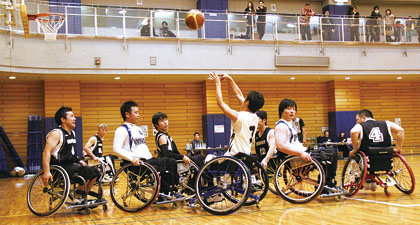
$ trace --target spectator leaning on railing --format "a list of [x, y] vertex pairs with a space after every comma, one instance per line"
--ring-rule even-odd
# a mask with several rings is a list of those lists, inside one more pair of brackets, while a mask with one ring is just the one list
[[367, 40], [365, 41], [379, 42], [380, 38], [380, 28], [378, 24], [380, 23], [382, 16], [379, 11], [379, 6], [374, 6], [372, 13], [366, 24], [367, 34]]
[[348, 13], [349, 18], [350, 30], [350, 41], [359, 41], [359, 19], [360, 15], [358, 11], [357, 13], [357, 7], [353, 5], [350, 9]]
[[322, 30], [323, 40], [326, 41], [332, 41], [333, 37], [333, 33], [335, 32], [334, 20], [330, 17], [329, 16], [329, 12], [327, 9], [324, 13], [324, 16], [321, 21], [322, 21]]
[[301, 10], [300, 25], [300, 30], [302, 38], [302, 40], [312, 40], [311, 36], [310, 21], [311, 16], [314, 16], [315, 14], [315, 13], [311, 8], [309, 3], [306, 3], [304, 8]]
[[412, 17], [413, 16], [409, 16], [407, 20], [406, 21], [406, 32], [407, 30], [406, 36], [406, 40], [407, 42], [411, 42], [412, 40], [412, 34], [415, 29], [415, 22]]
[[386, 9], [384, 18], [385, 22], [385, 28], [386, 42], [392, 42], [393, 40], [392, 36], [394, 35], [394, 31], [393, 30], [395, 21], [395, 17], [392, 13], [390, 9]]

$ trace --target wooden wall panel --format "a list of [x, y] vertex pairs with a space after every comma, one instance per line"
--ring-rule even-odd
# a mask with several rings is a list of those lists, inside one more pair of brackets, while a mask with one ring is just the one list
[[371, 110], [375, 119], [382, 120], [387, 120], [395, 122], [395, 118], [401, 118], [401, 124], [405, 131], [405, 138], [404, 147], [405, 151], [420, 153], [420, 144], [418, 140], [420, 133], [418, 130], [420, 123], [417, 117], [420, 113], [420, 92], [419, 90], [420, 82], [405, 82], [397, 81], [395, 82], [361, 82], [360, 89], [361, 89], [360, 94], [361, 107]]
[[42, 81], [30, 82], [24, 82], [9, 81], [5, 82], [0, 82], [0, 122], [19, 155], [26, 165], [27, 149], [27, 137], [28, 115], [40, 115], [44, 118], [44, 89]]
[[45, 80], [44, 83], [44, 88], [45, 110], [45, 117], [54, 117], [56, 111], [62, 106], [67, 106], [71, 107], [76, 117], [81, 115], [80, 100], [80, 81], [79, 81]]
[[115, 129], [123, 123], [120, 113], [120, 107], [122, 103], [128, 100], [134, 100], [139, 104], [140, 118], [138, 125], [148, 125], [149, 136], [146, 140], [149, 148], [152, 154], [156, 148], [153, 134], [152, 119], [153, 114], [157, 112], [163, 112], [167, 114], [169, 119], [169, 133], [174, 139], [179, 149], [184, 149], [186, 144], [190, 142], [193, 137], [193, 133], [197, 131], [202, 132], [202, 120], [204, 100], [203, 83], [201, 82], [192, 83], [188, 82], [180, 83], [137, 83], [133, 84], [115, 83], [101, 83], [81, 82], [81, 103], [83, 122], [84, 139], [85, 144], [89, 137], [97, 132], [97, 127], [100, 123], [104, 123], [108, 124], [108, 134], [105, 138], [104, 147], [104, 153], [112, 153], [112, 145]]

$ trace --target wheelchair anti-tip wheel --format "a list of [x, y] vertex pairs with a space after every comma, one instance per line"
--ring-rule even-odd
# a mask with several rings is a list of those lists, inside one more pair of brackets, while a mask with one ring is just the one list
[[387, 174], [390, 174], [395, 181], [396, 182], [395, 186], [402, 192], [406, 194], [412, 194], [415, 188], [415, 180], [413, 172], [411, 168], [408, 164], [404, 157], [399, 154], [400, 153], [395, 153], [392, 159], [393, 161], [393, 167], [391, 171]]
[[117, 207], [125, 211], [132, 212], [136, 212], [146, 208], [154, 202], [158, 197], [160, 186], [160, 178], [156, 170], [148, 163], [142, 162], [140, 166], [135, 166], [130, 163], [120, 168], [116, 173], [111, 182], [110, 191], [112, 200]]
[[366, 178], [367, 172], [367, 161], [365, 156], [363, 152], [359, 152], [354, 156], [349, 158], [344, 165], [342, 174], [341, 185], [345, 192], [344, 191], [345, 196], [350, 197], [356, 194], [361, 188]]
[[216, 215], [226, 215], [237, 211], [244, 203], [248, 199], [251, 187], [251, 180], [249, 172], [243, 162], [236, 158], [223, 156], [224, 157], [215, 158], [211, 160], [202, 167], [198, 174], [195, 186], [197, 199], [206, 211]]
[[325, 175], [322, 167], [318, 161], [314, 159], [311, 161], [305, 161], [299, 157], [295, 156], [296, 157], [290, 157], [283, 161], [277, 169], [275, 175], [275, 181], [276, 189], [279, 193], [282, 198], [292, 203], [306, 203], [316, 198], [320, 194], [323, 189], [325, 182]]
[[65, 202], [69, 194], [70, 188], [70, 180], [68, 175], [66, 171], [61, 167], [52, 165], [50, 167], [50, 171], [53, 180], [48, 181], [48, 186], [44, 186], [42, 179], [44, 172], [45, 171], [41, 170], [34, 176], [29, 184], [27, 195], [27, 204], [31, 212], [38, 216], [48, 216], [53, 214], [57, 212], [62, 206]]
[[267, 173], [260, 163], [256, 161], [250, 164], [248, 169], [249, 169], [251, 177], [251, 186], [250, 195], [248, 199], [243, 205], [247, 206], [259, 203], [266, 195], [268, 191], [269, 186], [269, 182]]

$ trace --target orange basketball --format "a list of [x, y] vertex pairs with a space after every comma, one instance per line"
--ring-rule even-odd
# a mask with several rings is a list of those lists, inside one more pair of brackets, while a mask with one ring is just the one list
[[188, 12], [185, 17], [185, 22], [188, 27], [193, 30], [197, 30], [201, 28], [204, 23], [204, 15], [198, 10], [193, 9]]

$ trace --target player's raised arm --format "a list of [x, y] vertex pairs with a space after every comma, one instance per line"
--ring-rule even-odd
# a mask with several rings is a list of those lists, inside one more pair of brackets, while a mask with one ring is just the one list
[[209, 79], [214, 81], [214, 82], [216, 86], [216, 99], [218, 107], [222, 110], [225, 115], [235, 123], [237, 121], [238, 117], [238, 112], [232, 109], [223, 101], [223, 97], [221, 89], [221, 81], [218, 75], [214, 72], [213, 72], [209, 75]]
[[245, 100], [245, 99], [242, 92], [231, 76], [225, 73], [221, 74], [219, 74], [220, 80], [227, 79], [232, 87], [236, 97], [240, 103], [242, 105]]

